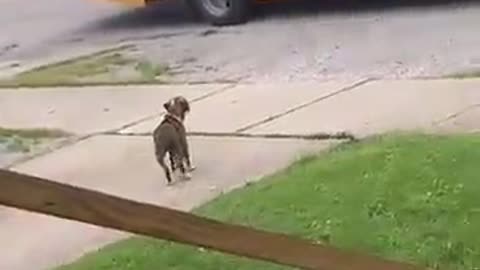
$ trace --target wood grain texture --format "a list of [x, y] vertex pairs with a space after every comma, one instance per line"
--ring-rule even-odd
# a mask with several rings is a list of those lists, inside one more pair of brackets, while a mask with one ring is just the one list
[[67, 185], [48, 180], [4, 170], [0, 170], [0, 204], [26, 210], [87, 223], [190, 245], [198, 246], [237, 255], [305, 269], [322, 270], [394, 270], [421, 269], [409, 264], [388, 261], [377, 257], [348, 252], [281, 234], [267, 232], [241, 226], [223, 223], [191, 214], [162, 207], [132, 201], [94, 191]]

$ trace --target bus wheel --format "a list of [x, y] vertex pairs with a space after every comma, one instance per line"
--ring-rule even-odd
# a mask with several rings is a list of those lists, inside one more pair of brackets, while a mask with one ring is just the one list
[[214, 25], [219, 26], [237, 24], [243, 23], [247, 21], [251, 7], [250, 0], [188, 0], [188, 2], [193, 11], [201, 16], [205, 20]]

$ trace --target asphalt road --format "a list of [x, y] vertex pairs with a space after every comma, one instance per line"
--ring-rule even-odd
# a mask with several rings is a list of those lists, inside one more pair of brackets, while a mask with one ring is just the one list
[[341, 77], [358, 77], [373, 76], [403, 78], [422, 76], [436, 76], [480, 68], [480, 37], [478, 30], [480, 23], [480, 1], [409, 1], [405, 0], [389, 1], [361, 1], [349, 0], [335, 1], [297, 0], [258, 6], [251, 21], [244, 25], [231, 27], [215, 28], [193, 21], [182, 4], [173, 0], [148, 8], [134, 9], [98, 0], [45, 0], [43, 5], [15, 0], [0, 0], [0, 61], [18, 60], [25, 62], [80, 48], [100, 46], [125, 42], [137, 44], [143, 55], [156, 62], [168, 64], [179, 78], [207, 81], [226, 79], [238, 79], [248, 81], [273, 81], [318, 80]]

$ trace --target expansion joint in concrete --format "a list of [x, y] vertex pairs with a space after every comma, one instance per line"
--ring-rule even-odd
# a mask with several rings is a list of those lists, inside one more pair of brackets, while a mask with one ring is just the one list
[[348, 92], [353, 90], [368, 83], [376, 80], [376, 78], [367, 78], [358, 81], [348, 86], [342, 88], [327, 95], [319, 97], [302, 104], [298, 105], [287, 110], [258, 121], [247, 125], [236, 130], [236, 132], [240, 133], [262, 125], [268, 123], [277, 119], [298, 111], [302, 109], [306, 108], [319, 102], [333, 97], [342, 93]]

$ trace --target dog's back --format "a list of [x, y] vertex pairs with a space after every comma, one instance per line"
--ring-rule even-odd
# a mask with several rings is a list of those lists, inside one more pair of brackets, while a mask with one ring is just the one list
[[174, 138], [178, 136], [178, 132], [174, 126], [170, 123], [164, 121], [157, 126], [153, 133], [153, 138], [156, 152], [163, 152], [163, 154], [172, 147], [173, 147], [174, 141], [173, 143]]

